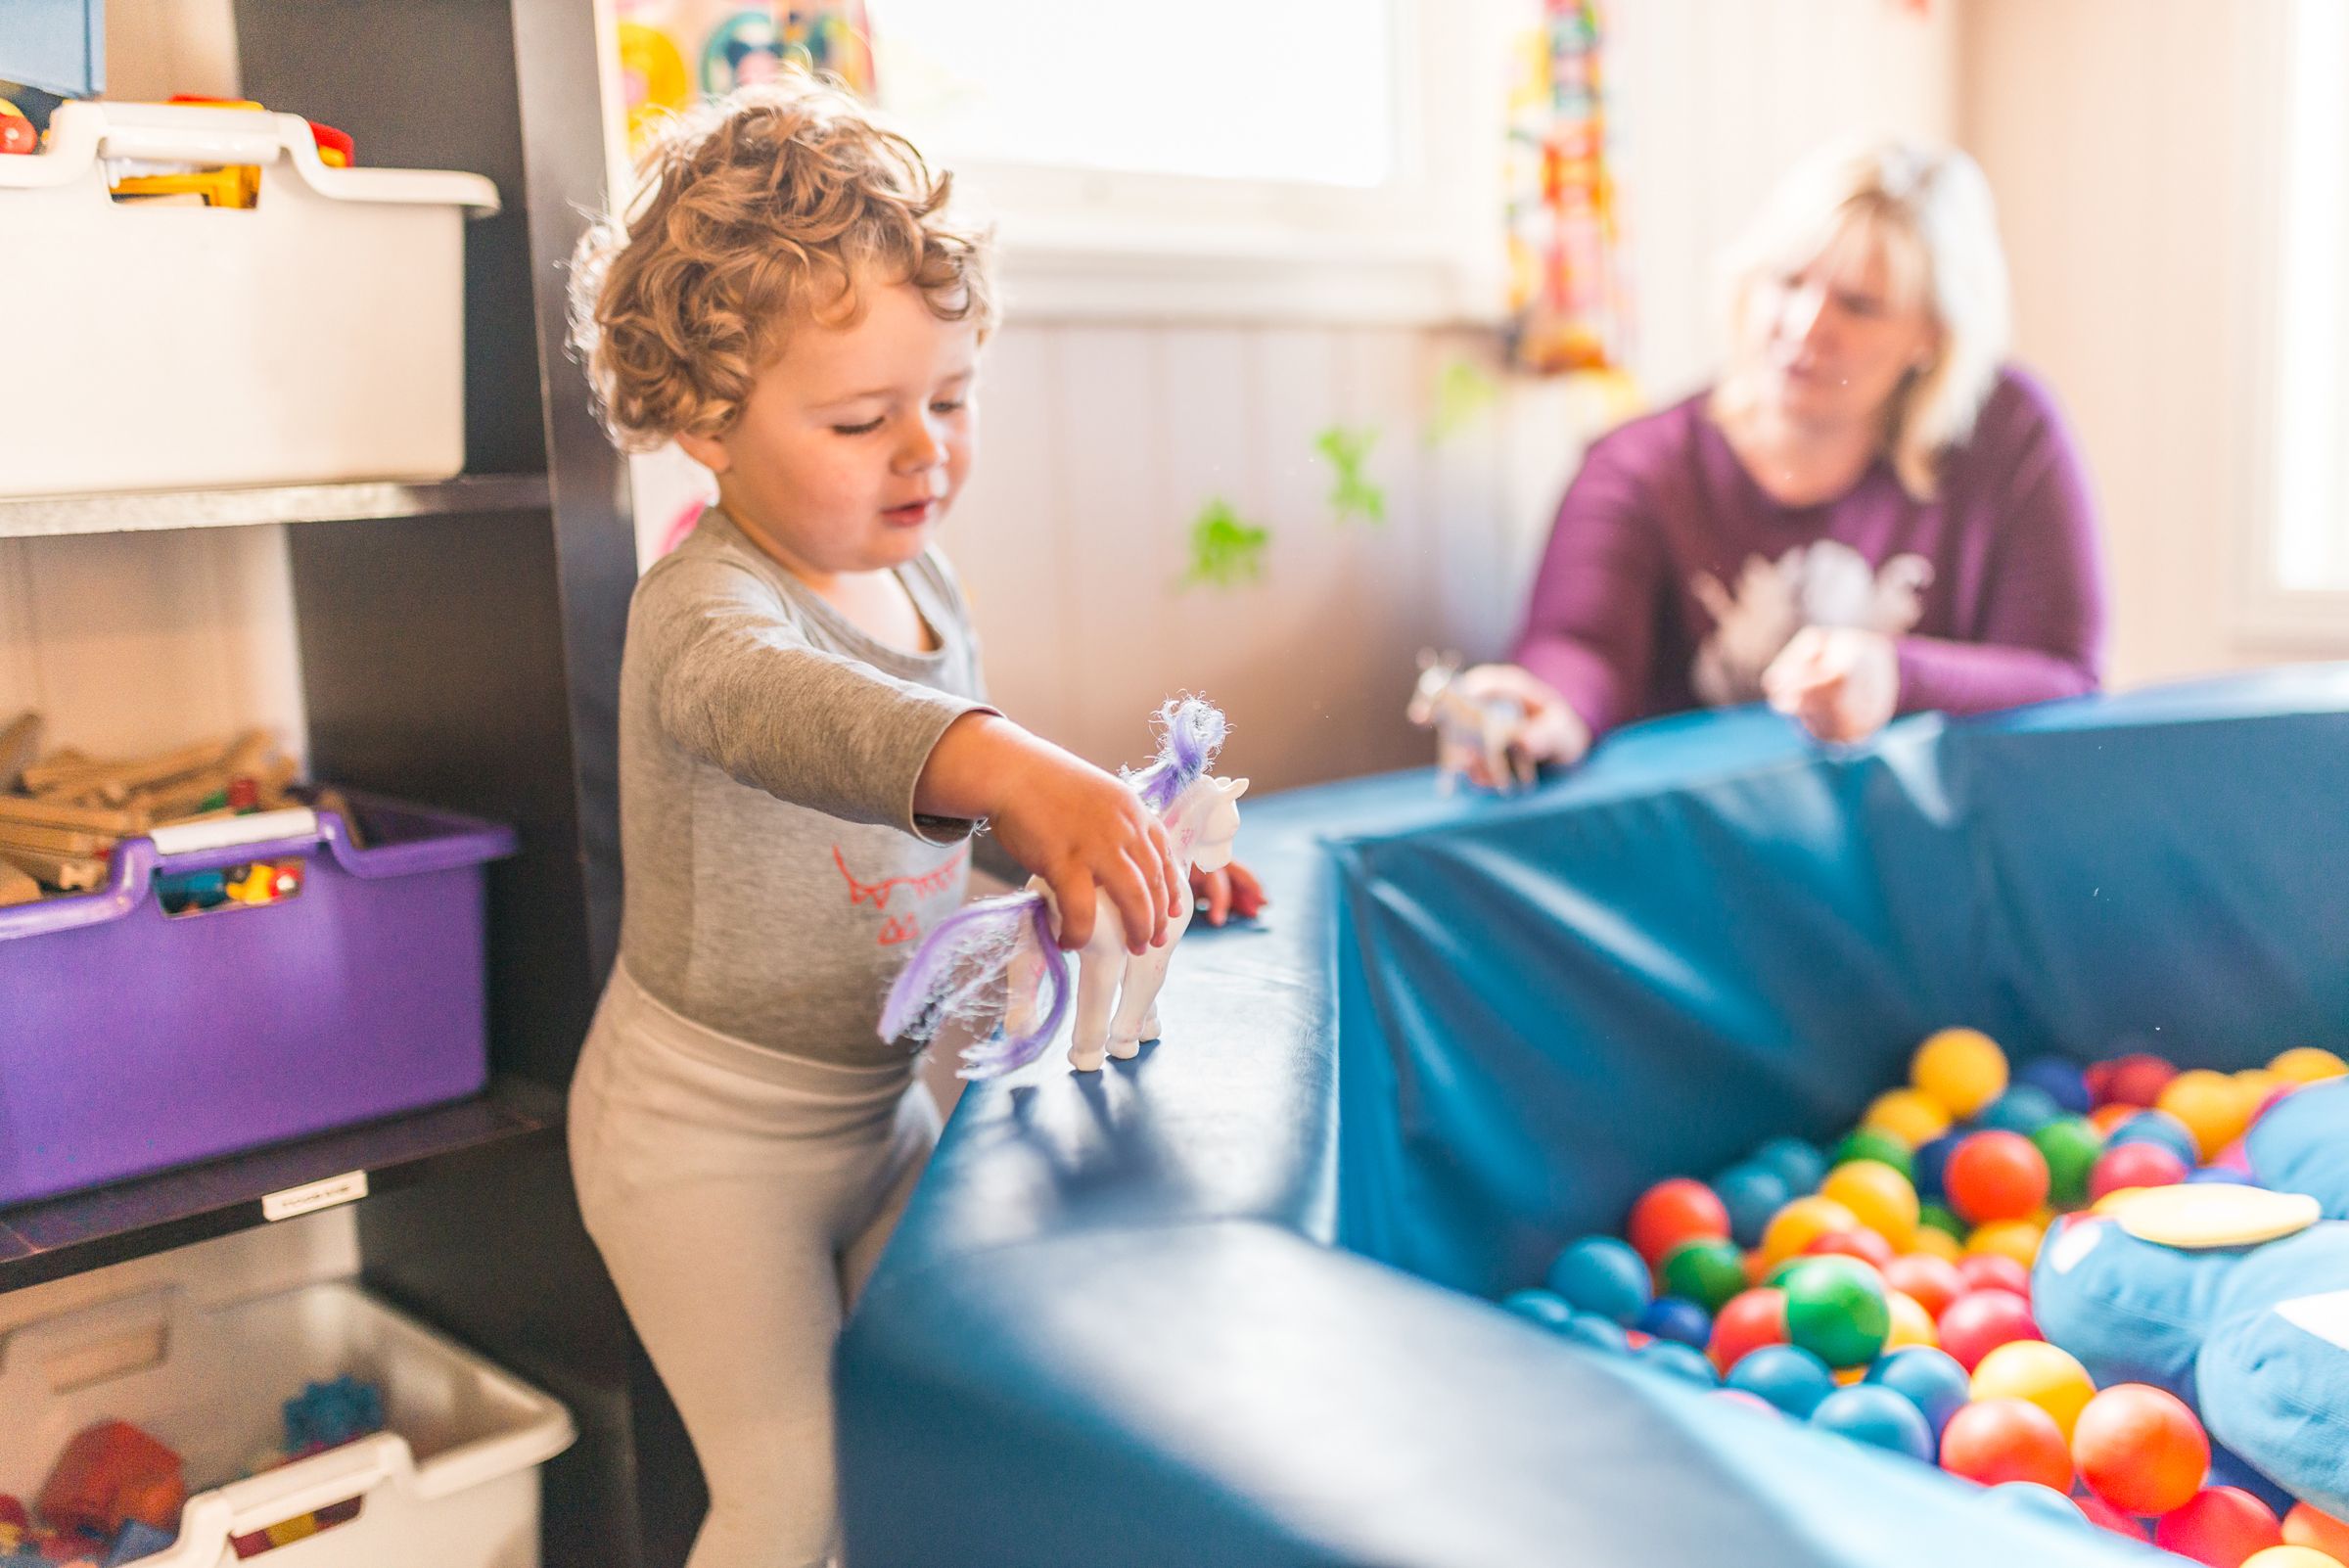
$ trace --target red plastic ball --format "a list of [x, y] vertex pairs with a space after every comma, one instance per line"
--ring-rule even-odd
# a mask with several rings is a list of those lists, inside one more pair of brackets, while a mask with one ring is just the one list
[[2250, 1493], [2230, 1486], [2200, 1490], [2189, 1501], [2156, 1521], [2154, 1545], [2215, 1568], [2237, 1568], [2256, 1551], [2282, 1544], [2281, 1526], [2275, 1513]]
[[2029, 1270], [2014, 1259], [2002, 1254], [1975, 1254], [1959, 1260], [1956, 1268], [1966, 1291], [1998, 1289], [2005, 1290], [2029, 1300], [2032, 1293]]
[[2090, 1175], [2090, 1195], [2097, 1201], [2113, 1192], [2131, 1188], [2164, 1186], [2184, 1181], [2188, 1168], [2174, 1151], [2153, 1143], [2131, 1143], [2111, 1147], [2098, 1157]]
[[1867, 1263], [1881, 1272], [1895, 1261], [1890, 1243], [1871, 1229], [1828, 1232], [1815, 1239], [1803, 1249], [1806, 1256], [1834, 1255], [1854, 1258]]
[[1958, 1297], [1943, 1314], [1936, 1323], [1942, 1348], [1970, 1373], [1991, 1351], [2004, 1344], [2042, 1337], [2025, 1299], [2005, 1290], [1978, 1290]]
[[2163, 1058], [2144, 1053], [2137, 1053], [2100, 1065], [2106, 1069], [2099, 1078], [2092, 1079], [2091, 1087], [2098, 1104], [2124, 1104], [2148, 1108], [2155, 1104], [2163, 1087], [2177, 1075], [2177, 1069]]
[[1965, 1405], [1953, 1415], [1941, 1435], [1940, 1458], [1943, 1469], [1989, 1486], [2011, 1481], [2033, 1481], [2068, 1495], [2073, 1481], [2073, 1465], [2062, 1433], [2053, 1417], [2038, 1407], [2016, 1399], [1994, 1399]]
[[2045, 1155], [2026, 1137], [2014, 1131], [1992, 1130], [1969, 1134], [1952, 1152], [1942, 1179], [1951, 1206], [1960, 1217], [1975, 1224], [2026, 1218], [2047, 1203], [2050, 1178]]
[[1763, 1346], [1788, 1343], [1784, 1290], [1766, 1286], [1747, 1289], [1727, 1302], [1716, 1315], [1706, 1353], [1724, 1375], [1745, 1355]]
[[2084, 1487], [2073, 1495], [2073, 1499], [2088, 1519], [2101, 1528], [2141, 1544], [2146, 1544], [2150, 1538], [2149, 1528], [2144, 1521], [2114, 1506]]
[[1727, 1238], [1730, 1233], [1730, 1222], [1725, 1205], [1709, 1186], [1688, 1177], [1676, 1177], [1657, 1183], [1640, 1196], [1632, 1209], [1625, 1235], [1633, 1247], [1655, 1269], [1671, 1252], [1689, 1241]]
[[[1939, 1257], [1919, 1253], [1897, 1258], [1883, 1269], [1888, 1286], [1909, 1296], [1936, 1320], [1953, 1302], [1969, 1288], [1961, 1267]], [[2012, 1264], [2010, 1259], [1983, 1255], [1971, 1261]]]
[[2118, 1507], [2134, 1514], [2163, 1515], [2183, 1505], [2197, 1493], [2211, 1458], [2208, 1440], [2192, 1410], [2172, 1394], [2148, 1385], [2124, 1383], [2104, 1389], [2091, 1399], [2074, 1425], [2072, 1453], [2088, 1487]]

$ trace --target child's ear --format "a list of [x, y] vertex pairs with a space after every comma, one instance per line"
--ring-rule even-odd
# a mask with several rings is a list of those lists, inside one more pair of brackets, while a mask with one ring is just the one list
[[679, 433], [675, 438], [676, 444], [687, 455], [714, 473], [721, 474], [730, 469], [730, 455], [721, 438], [693, 433]]

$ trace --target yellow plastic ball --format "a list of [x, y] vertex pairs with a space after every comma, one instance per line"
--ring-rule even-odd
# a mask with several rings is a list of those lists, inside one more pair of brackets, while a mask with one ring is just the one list
[[1958, 1238], [1937, 1227], [1920, 1225], [1907, 1250], [1913, 1254], [1925, 1254], [1955, 1263], [1962, 1256], [1962, 1245]]
[[1832, 1374], [1835, 1382], [1840, 1386], [1847, 1387], [1856, 1385], [1863, 1382], [1869, 1368], [1866, 1364], [1835, 1369]]
[[1886, 1299], [1890, 1316], [1890, 1324], [1883, 1350], [1885, 1354], [1911, 1346], [1938, 1347], [1938, 1334], [1934, 1319], [1921, 1304], [1905, 1292], [1887, 1289]]
[[2269, 1064], [2269, 1070], [2296, 1083], [2307, 1084], [2349, 1075], [2349, 1063], [2330, 1051], [2315, 1047], [2299, 1047], [2283, 1051]]
[[2053, 1418], [2068, 1444], [2081, 1411], [2096, 1392], [2093, 1378], [2076, 1359], [2056, 1346], [2038, 1340], [2024, 1340], [1999, 1345], [1980, 1360], [1972, 1373], [1969, 1392], [1975, 1402], [2004, 1398], [2020, 1399], [2041, 1408]]
[[1904, 1142], [1913, 1149], [1940, 1135], [1952, 1126], [1951, 1116], [1936, 1100], [1913, 1088], [1898, 1088], [1884, 1092], [1870, 1103], [1861, 1122], [1862, 1128], [1883, 1132]]
[[2042, 1222], [2027, 1219], [1996, 1222], [1977, 1227], [1968, 1237], [1963, 1251], [1968, 1255], [1996, 1255], [2009, 1258], [2027, 1270], [2034, 1265], [2046, 1227]]
[[1897, 1170], [1873, 1160], [1856, 1160], [1833, 1169], [1821, 1183], [1819, 1195], [1841, 1204], [1857, 1218], [1860, 1223], [1883, 1238], [1896, 1254], [1908, 1249], [1919, 1225], [1920, 1205], [1912, 1186]]
[[2283, 1545], [2265, 1548], [2244, 1559], [2241, 1568], [2343, 1568], [2339, 1560], [2315, 1548], [2293, 1545]]
[[2249, 1090], [2231, 1076], [2204, 1069], [2182, 1072], [2164, 1086], [2157, 1099], [2157, 1108], [2176, 1117], [2193, 1133], [2201, 1160], [2207, 1162], [2243, 1133], [2258, 1103]]
[[1765, 1274], [1781, 1263], [1802, 1253], [1812, 1242], [1826, 1234], [1863, 1228], [1860, 1220], [1843, 1204], [1822, 1194], [1797, 1198], [1779, 1210], [1768, 1224], [1759, 1250]]
[[2003, 1050], [1988, 1036], [1971, 1029], [1948, 1029], [1931, 1036], [1917, 1050], [1911, 1064], [1912, 1084], [1957, 1119], [1970, 1118], [2004, 1093], [2008, 1084], [2008, 1065]]

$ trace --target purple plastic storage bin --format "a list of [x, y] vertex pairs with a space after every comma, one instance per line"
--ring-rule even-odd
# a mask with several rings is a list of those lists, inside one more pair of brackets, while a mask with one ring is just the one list
[[[114, 852], [107, 890], [0, 909], [0, 1206], [43, 1197], [475, 1094], [486, 1084], [484, 864], [515, 850], [513, 831], [491, 823], [354, 797], [369, 847], [353, 849], [340, 816], [319, 811], [315, 834], [162, 855], [148, 838], [125, 839]], [[306, 861], [300, 893], [279, 902], [167, 917], [153, 885], [158, 877], [299, 857]]]

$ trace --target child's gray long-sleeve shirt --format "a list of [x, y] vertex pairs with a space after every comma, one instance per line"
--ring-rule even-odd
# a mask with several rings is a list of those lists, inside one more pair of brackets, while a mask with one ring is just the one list
[[941, 646], [929, 655], [890, 648], [865, 635], [756, 547], [719, 510], [710, 510], [684, 543], [647, 573], [633, 593], [622, 668], [620, 721], [621, 815], [625, 890], [621, 960], [653, 997], [693, 1021], [767, 1048], [856, 1066], [902, 1057], [874, 1034], [885, 992], [922, 934], [964, 899], [970, 823], [914, 815], [913, 788], [939, 736], [961, 714], [986, 708], [975, 636], [958, 584], [935, 550], [898, 573]]

